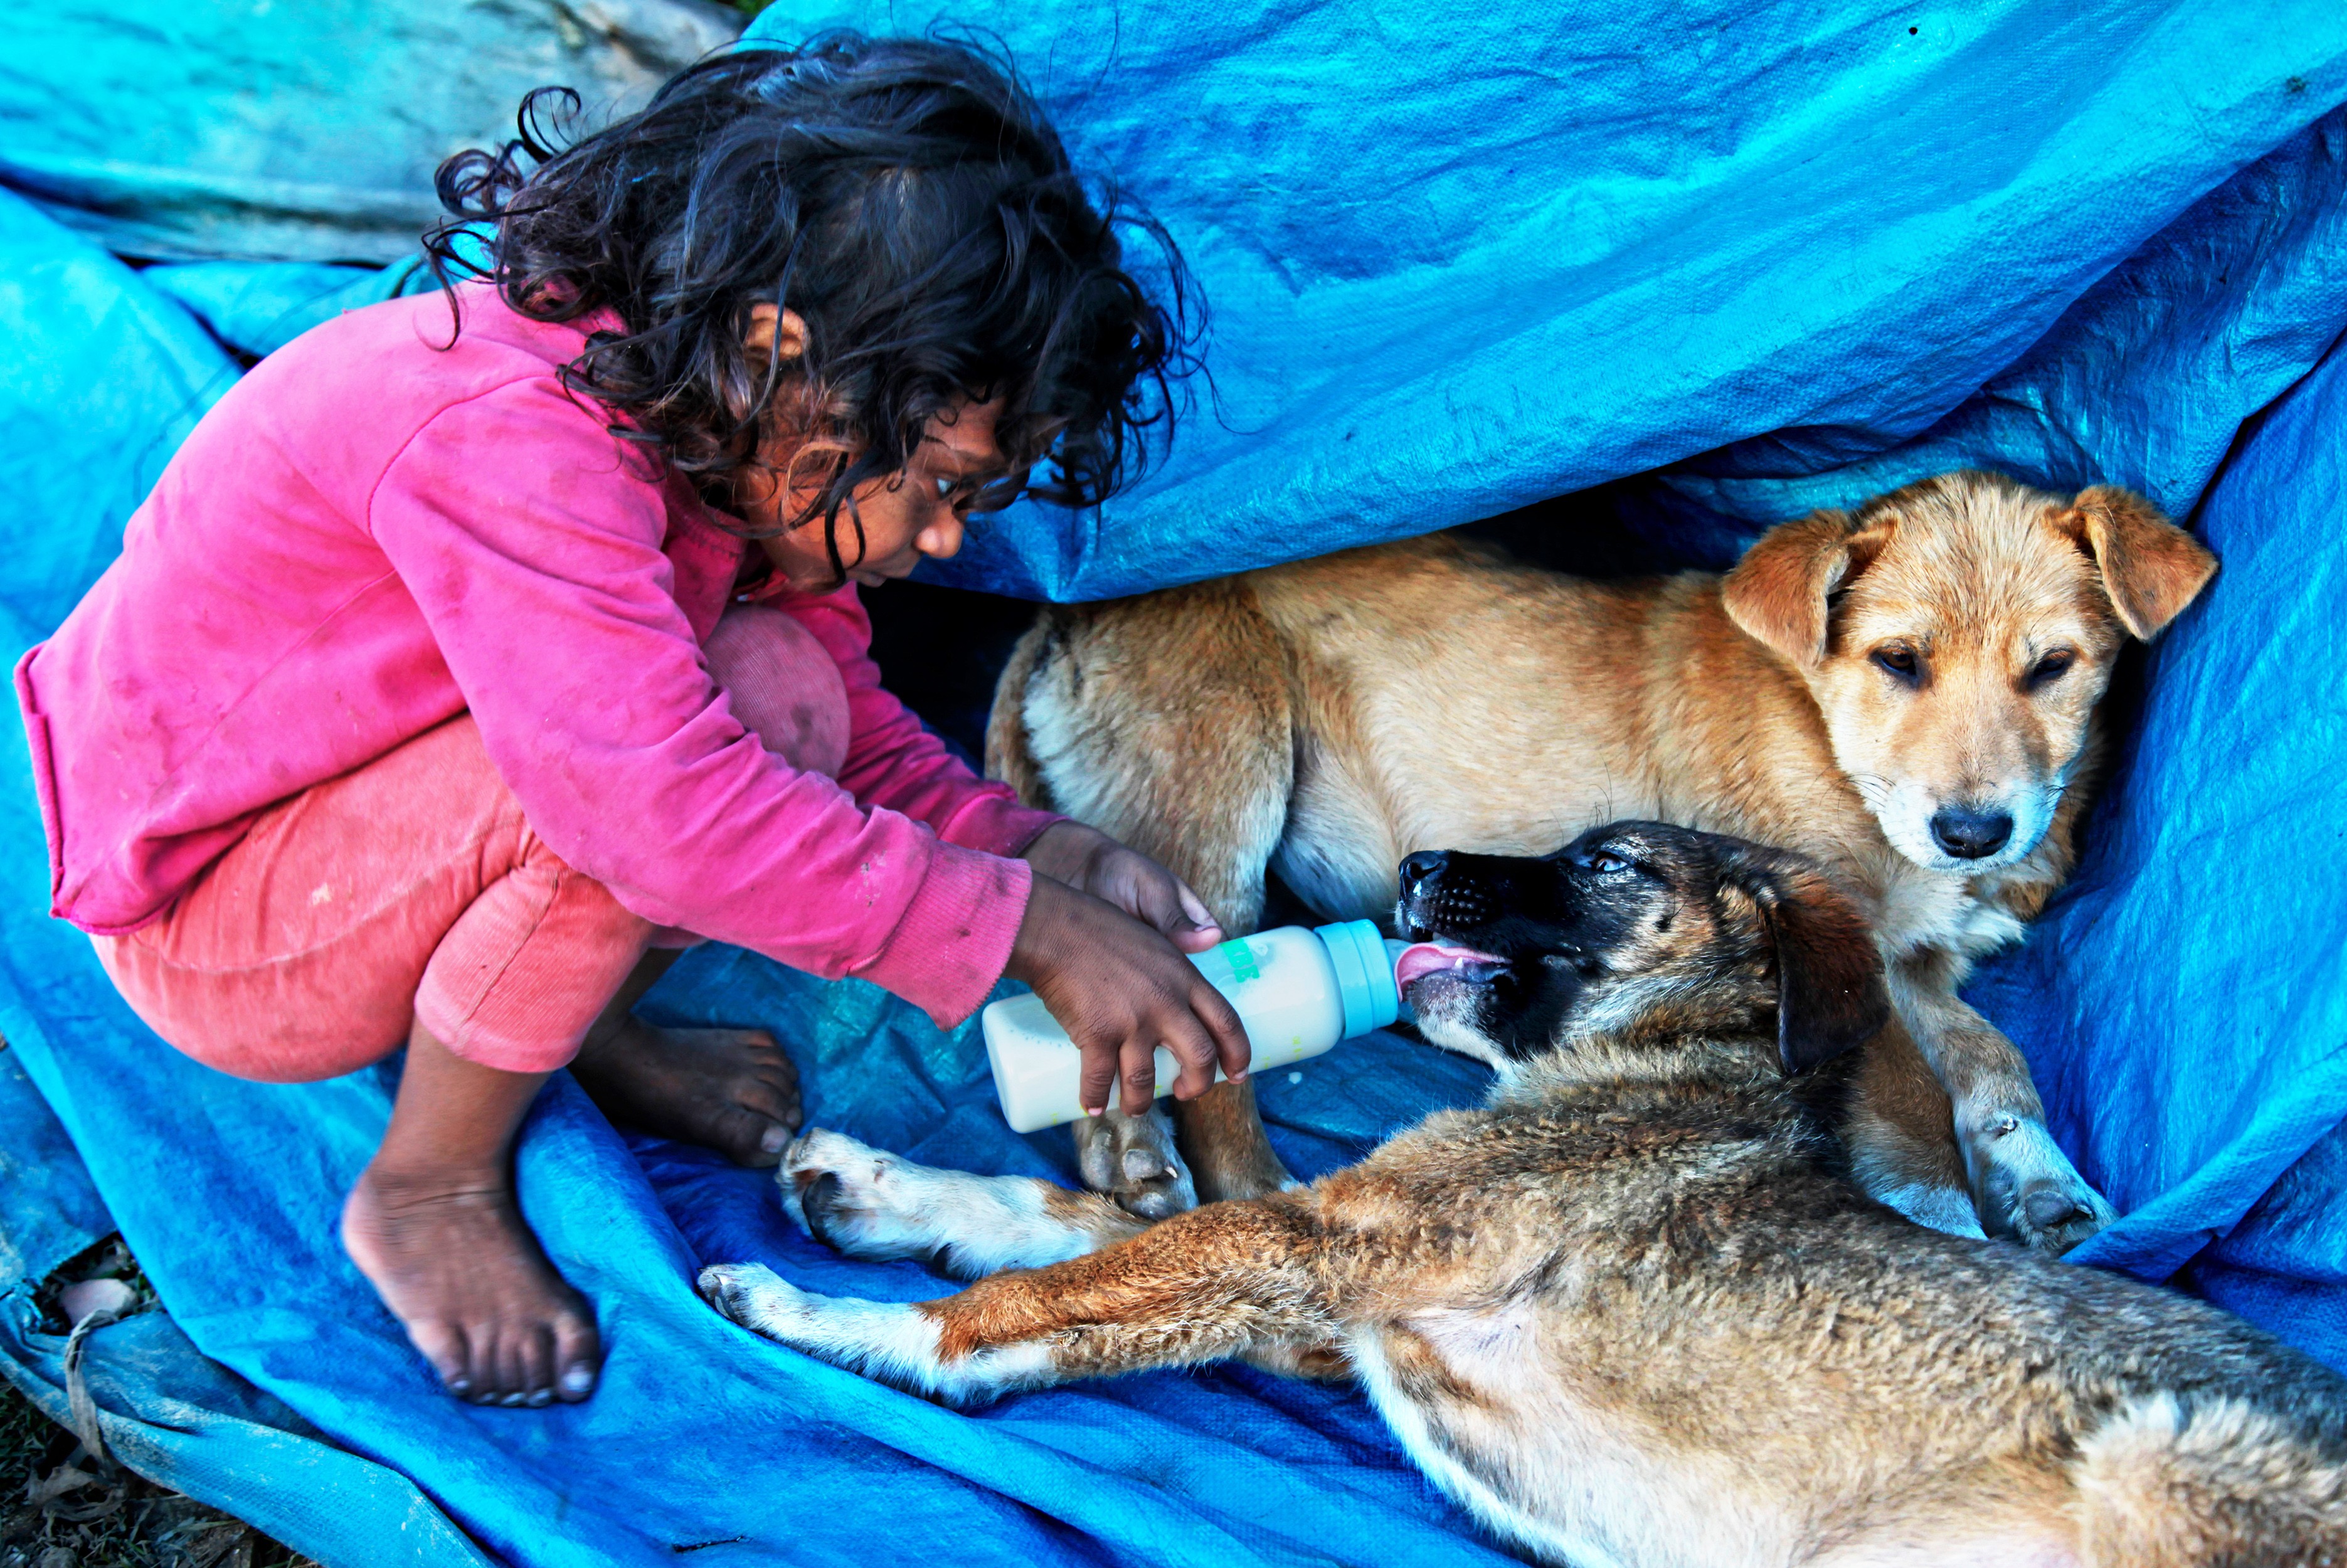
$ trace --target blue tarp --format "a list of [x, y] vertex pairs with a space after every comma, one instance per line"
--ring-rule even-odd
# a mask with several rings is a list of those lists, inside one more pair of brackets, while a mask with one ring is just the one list
[[429, 174], [453, 149], [511, 134], [515, 103], [529, 88], [555, 81], [579, 90], [591, 113], [641, 102], [668, 75], [739, 33], [740, 14], [705, 0], [508, 0], [466, 5], [419, 0], [46, 0], [10, 7], [0, 67], [0, 185], [27, 195], [67, 224], [117, 251], [151, 259], [393, 262], [411, 254], [420, 230], [438, 219]]
[[[1676, 560], [1717, 565], [1768, 523], [1964, 462], [2062, 486], [2116, 479], [2191, 518], [2225, 569], [2116, 697], [2127, 736], [2077, 880], [1970, 994], [2028, 1050], [2064, 1144], [2127, 1215], [2089, 1258], [2197, 1288], [2347, 1367], [2347, 700], [2339, 617], [2347, 509], [2347, 12], [2324, 5], [1662, 5], [1385, 7], [1358, 4], [954, 8], [1010, 49], [1088, 158], [1167, 221], [1213, 301], [1215, 385], [1153, 480], [1097, 517], [1022, 510], [993, 522], [948, 576], [967, 585], [1066, 598], [1132, 590], [1463, 521], [1597, 485], [1614, 520]], [[1410, 1471], [1356, 1396], [1227, 1369], [1131, 1378], [951, 1414], [745, 1337], [692, 1297], [694, 1261], [758, 1257], [819, 1290], [904, 1297], [947, 1288], [917, 1267], [846, 1265], [788, 1231], [763, 1179], [687, 1148], [617, 1136], [562, 1079], [537, 1108], [520, 1153], [525, 1207], [561, 1269], [596, 1300], [613, 1356], [607, 1387], [579, 1409], [475, 1411], [442, 1397], [333, 1242], [333, 1212], [384, 1122], [393, 1068], [306, 1088], [234, 1083], [170, 1053], [113, 998], [82, 938], [45, 918], [46, 862], [15, 726], [0, 733], [0, 1367], [57, 1410], [58, 1342], [37, 1332], [29, 1282], [118, 1224], [172, 1313], [99, 1331], [92, 1361], [112, 1437], [139, 1464], [333, 1563], [743, 1561], [1464, 1562], [1498, 1556]], [[201, 210], [209, 265], [131, 272], [85, 235], [133, 244], [49, 191], [74, 228], [0, 191], [0, 628], [9, 659], [58, 620], [113, 551], [126, 514], [210, 397], [304, 321], [400, 279], [231, 263], [288, 253], [231, 203]], [[822, 986], [737, 951], [700, 951], [654, 993], [667, 1016], [772, 1027], [800, 1063], [815, 1120], [939, 1164], [1071, 1175], [1061, 1137], [1010, 1135], [991, 1109], [977, 1045], [864, 986]], [[1381, 1037], [1266, 1085], [1276, 1139], [1299, 1171], [1325, 1170], [1427, 1108], [1477, 1093], [1479, 1069]], [[753, 30], [786, 36], [830, 21], [915, 30], [934, 10], [784, 5]], [[326, 62], [354, 57], [332, 7], [278, 14]], [[42, 99], [0, 70], [0, 125], [38, 118]], [[43, 46], [118, 47], [96, 19]], [[168, 6], [189, 40], [215, 8]]]

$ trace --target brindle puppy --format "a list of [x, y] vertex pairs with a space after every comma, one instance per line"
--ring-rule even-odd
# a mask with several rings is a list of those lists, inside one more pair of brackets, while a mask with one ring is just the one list
[[1806, 1074], [1870, 1034], [1887, 1008], [1878, 962], [1858, 912], [1801, 858], [1672, 826], [1627, 823], [1594, 831], [1546, 859], [1419, 855], [1405, 865], [1401, 924], [1443, 945], [1411, 955], [1409, 997], [1427, 1039], [1492, 1063], [1500, 1078], [1485, 1108], [1441, 1113], [1310, 1188], [1200, 1208], [1149, 1228], [1102, 1197], [913, 1167], [832, 1134], [811, 1132], [785, 1156], [784, 1202], [813, 1233], [859, 1256], [937, 1255], [964, 1273], [1029, 1265], [945, 1299], [905, 1306], [812, 1296], [753, 1265], [706, 1269], [701, 1288], [727, 1316], [764, 1335], [918, 1391], [955, 1399], [1145, 1368], [1239, 1356], [1298, 1371], [1351, 1370], [1427, 1473], [1498, 1532], [1560, 1562], [1648, 1564], [1922, 1563], [2347, 1563], [2347, 1382], [2215, 1307], [2114, 1276], [1913, 1225], [1851, 1184]]

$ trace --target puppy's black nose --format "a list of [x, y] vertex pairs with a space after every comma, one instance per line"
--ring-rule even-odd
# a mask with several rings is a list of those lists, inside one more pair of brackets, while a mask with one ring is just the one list
[[1980, 811], [1966, 806], [1952, 805], [1942, 808], [1930, 821], [1933, 839], [1945, 853], [1957, 858], [1978, 859], [1993, 855], [2007, 843], [2012, 834], [2013, 817], [2003, 811]]
[[1410, 854], [1401, 864], [1399, 876], [1401, 897], [1407, 901], [1434, 880], [1448, 863], [1447, 852], [1422, 851]]

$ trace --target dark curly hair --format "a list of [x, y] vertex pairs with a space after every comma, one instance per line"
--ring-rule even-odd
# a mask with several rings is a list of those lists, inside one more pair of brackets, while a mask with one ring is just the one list
[[[1095, 506], [1139, 474], [1152, 436], [1171, 436], [1174, 378], [1194, 367], [1203, 314], [1176, 246], [1153, 219], [1089, 192], [1040, 107], [1008, 71], [958, 42], [829, 34], [793, 50], [743, 48], [711, 57], [671, 78], [643, 110], [567, 143], [548, 126], [575, 118], [579, 100], [567, 89], [539, 89], [523, 101], [513, 143], [460, 153], [439, 167], [436, 189], [451, 219], [425, 240], [439, 281], [486, 277], [521, 314], [556, 323], [613, 308], [627, 330], [592, 333], [565, 382], [614, 412], [613, 434], [649, 447], [723, 507], [738, 471], [753, 465], [770, 407], [807, 438], [786, 479], [821, 489], [787, 528], [822, 518], [832, 563], [845, 572], [835, 531], [844, 507], [863, 548], [852, 492], [905, 468], [931, 418], [967, 401], [1004, 403], [996, 428], [1007, 471], [956, 498], [962, 510], [997, 511], [1022, 491], [1069, 507]], [[794, 310], [807, 327], [804, 356], [780, 364], [744, 348], [753, 306]], [[1125, 269], [1119, 228], [1141, 231], [1161, 252], [1167, 301], [1163, 304]]]

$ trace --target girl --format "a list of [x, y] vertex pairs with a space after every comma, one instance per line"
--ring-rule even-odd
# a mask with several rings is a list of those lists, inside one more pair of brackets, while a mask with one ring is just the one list
[[241, 1077], [291, 1082], [347, 1072], [406, 1045], [391, 1125], [343, 1210], [344, 1246], [453, 1392], [506, 1405], [586, 1398], [600, 1362], [593, 1319], [519, 1220], [510, 1180], [513, 1132], [547, 1073], [566, 1064], [613, 1117], [772, 1165], [799, 1121], [793, 1070], [764, 1033], [654, 1030], [628, 1011], [682, 945], [709, 937], [827, 976], [859, 975], [956, 1022], [1006, 973], [1031, 983], [1085, 1050], [1088, 1105], [1146, 1109], [1158, 1044], [1180, 1058], [1185, 1096], [1248, 1062], [1237, 1020], [1182, 956], [1219, 938], [1197, 897], [1152, 861], [976, 779], [878, 685], [857, 592], [958, 551], [970, 511], [999, 508], [1024, 487], [1071, 507], [1095, 505], [1128, 477], [1179, 347], [1174, 323], [1135, 282], [1037, 105], [979, 56], [948, 44], [838, 38], [796, 52], [742, 50], [684, 72], [641, 113], [555, 153], [536, 137], [444, 167], [441, 195], [459, 219], [495, 220], [488, 262], [446, 296], [385, 302], [322, 326], [259, 365], [201, 422], [128, 527], [122, 556], [16, 675], [52, 853], [54, 911], [86, 929], [129, 1005], [182, 1051]]

